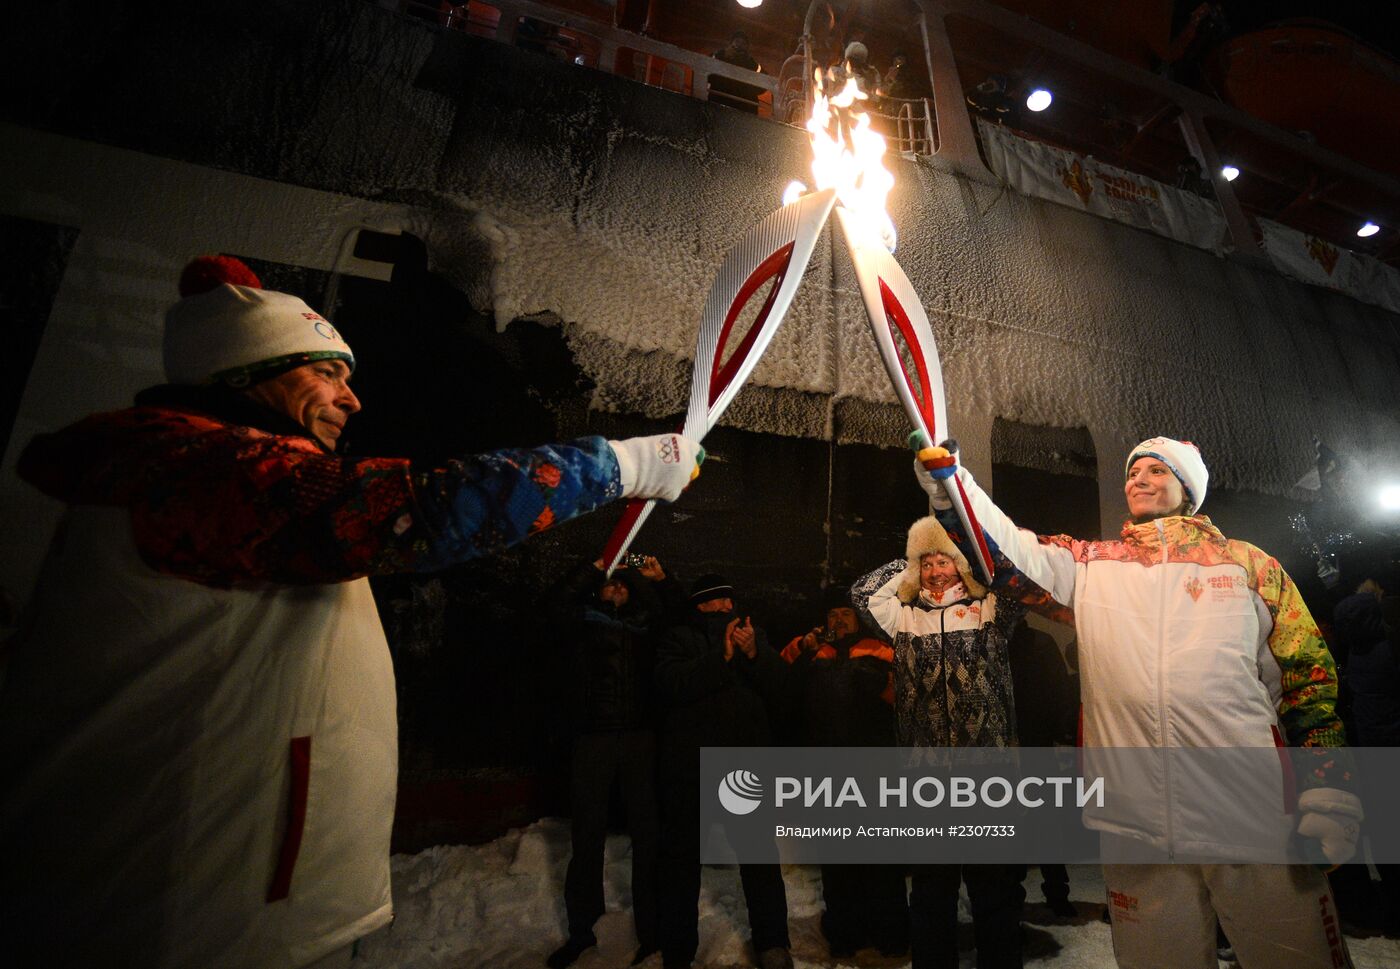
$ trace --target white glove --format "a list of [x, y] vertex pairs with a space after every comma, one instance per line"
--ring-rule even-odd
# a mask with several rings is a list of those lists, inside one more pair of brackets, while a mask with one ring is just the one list
[[925, 466], [920, 457], [916, 456], [913, 463], [914, 471], [919, 485], [928, 495], [931, 508], [941, 511], [952, 508], [952, 503], [945, 490], [943, 480], [934, 476]]
[[1329, 788], [1319, 788], [1306, 791], [1299, 796], [1298, 805], [1301, 815], [1297, 832], [1304, 837], [1317, 839], [1326, 858], [1333, 865], [1343, 864], [1354, 855], [1359, 834], [1359, 823], [1364, 816], [1362, 806], [1358, 798], [1348, 792]]
[[909, 444], [916, 452], [913, 466], [918, 483], [929, 497], [931, 507], [936, 510], [946, 510], [952, 507], [952, 503], [945, 490], [944, 482], [956, 472], [958, 467], [956, 457], [957, 445], [955, 441], [949, 440], [939, 447], [930, 447], [924, 434], [916, 430], [909, 435]]
[[699, 443], [677, 433], [609, 441], [618, 462], [623, 497], [643, 499], [654, 498], [673, 502], [699, 473], [699, 465], [706, 455]]

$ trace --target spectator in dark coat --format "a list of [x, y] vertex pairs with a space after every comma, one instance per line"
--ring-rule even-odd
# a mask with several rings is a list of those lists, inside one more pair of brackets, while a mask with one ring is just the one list
[[632, 895], [639, 961], [659, 949], [655, 875], [659, 822], [655, 788], [654, 689], [655, 639], [669, 611], [684, 603], [685, 598], [654, 557], [648, 557], [637, 570], [621, 567], [607, 578], [602, 560], [582, 563], [550, 596], [551, 611], [571, 650], [571, 686], [576, 733], [571, 770], [572, 852], [565, 883], [569, 939], [546, 960], [551, 969], [564, 969], [597, 942], [592, 928], [604, 912], [603, 867], [610, 793], [616, 781], [623, 797], [632, 849]]
[[869, 62], [869, 55], [867, 47], [859, 41], [852, 41], [845, 47], [841, 61], [828, 70], [826, 82], [827, 94], [839, 93], [850, 78], [856, 80], [858, 88], [869, 100], [876, 97], [881, 81], [879, 73]]
[[892, 648], [887, 641], [862, 629], [856, 612], [844, 590], [828, 597], [825, 623], [791, 640], [780, 655], [791, 666], [803, 741], [816, 746], [890, 746], [894, 744]]
[[[658, 646], [656, 678], [662, 711], [660, 774], [662, 814], [661, 873], [661, 945], [666, 968], [689, 966], [698, 948], [698, 903], [701, 881], [699, 826], [699, 749], [703, 746], [761, 746], [770, 743], [769, 707], [780, 702], [786, 668], [761, 629], [735, 611], [733, 586], [713, 573], [695, 581], [690, 598], [692, 611], [683, 623], [665, 632]], [[791, 969], [786, 897], [775, 845], [771, 863], [739, 865], [754, 947], [763, 969]]]
[[[763, 93], [763, 89], [720, 75], [709, 75], [710, 99], [752, 114], [758, 114], [758, 97]], [[761, 67], [749, 51], [747, 35], [739, 29], [732, 36], [727, 46], [714, 52], [713, 57], [725, 63], [761, 74]]]
[[[889, 643], [864, 631], [844, 590], [827, 598], [826, 624], [793, 639], [780, 655], [792, 666], [794, 691], [803, 726], [803, 741], [814, 746], [894, 746], [892, 649]], [[904, 868], [890, 865], [831, 864], [821, 866], [825, 909], [820, 923], [832, 956], [845, 957], [864, 947], [876, 947], [885, 955], [898, 955], [908, 950], [908, 918]]]
[[[1371, 747], [1400, 747], [1400, 610], [1400, 596], [1393, 593], [1400, 582], [1388, 578], [1385, 588], [1373, 577], [1359, 585], [1356, 593], [1339, 601], [1333, 612], [1336, 656], [1341, 683], [1351, 699], [1351, 716], [1358, 745]], [[1373, 784], [1366, 800], [1365, 830], [1378, 854], [1394, 854], [1400, 807], [1389, 794], [1393, 784]], [[1376, 866], [1381, 878], [1381, 910], [1376, 921], [1389, 935], [1400, 931], [1400, 865], [1382, 864]]]
[[[1014, 632], [1008, 645], [1018, 735], [1021, 746], [1036, 747], [1073, 746], [1076, 742], [1079, 702], [1078, 675], [1070, 668], [1054, 637], [1023, 622]], [[1079, 912], [1069, 899], [1069, 877], [1065, 864], [1040, 864], [1041, 890], [1052, 913], [1061, 918], [1074, 918]]]
[[1400, 638], [1400, 596], [1386, 593], [1375, 579], [1368, 579], [1360, 585], [1356, 593], [1340, 601], [1333, 615], [1340, 676], [1352, 696], [1352, 711], [1359, 743], [1363, 746], [1400, 746]]

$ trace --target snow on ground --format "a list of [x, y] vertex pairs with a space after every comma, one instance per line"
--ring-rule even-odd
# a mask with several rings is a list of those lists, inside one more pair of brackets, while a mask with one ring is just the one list
[[[477, 967], [536, 969], [565, 936], [565, 913], [561, 887], [570, 851], [567, 819], [545, 819], [481, 846], [438, 846], [416, 855], [393, 857], [393, 889], [397, 919], [392, 927], [363, 941], [359, 965], [372, 969], [462, 969]], [[1070, 866], [1071, 897], [1083, 914], [1071, 923], [1053, 923], [1040, 901], [1039, 872], [1033, 868], [1027, 880], [1026, 966], [1059, 969], [1114, 969], [1109, 928], [1097, 918], [1103, 910], [1103, 882], [1097, 866]], [[702, 882], [699, 967], [752, 966], [747, 946], [748, 930], [737, 869], [706, 867]], [[828, 954], [817, 923], [822, 909], [819, 870], [809, 866], [784, 866], [793, 954], [797, 969], [846, 965], [892, 969], [909, 965], [907, 959], [882, 958], [868, 950], [838, 964]], [[612, 836], [606, 845], [605, 896], [608, 911], [597, 927], [599, 946], [581, 957], [577, 969], [607, 969], [627, 966], [636, 947], [629, 910], [630, 843], [624, 836]], [[1357, 969], [1383, 969], [1400, 966], [1400, 940], [1372, 937], [1347, 940]], [[966, 896], [961, 903], [963, 968], [974, 965]], [[660, 955], [648, 959], [644, 969], [660, 969]]]

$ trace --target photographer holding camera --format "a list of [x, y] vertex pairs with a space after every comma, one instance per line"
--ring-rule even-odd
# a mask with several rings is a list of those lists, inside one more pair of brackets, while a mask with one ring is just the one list
[[654, 778], [655, 762], [653, 679], [655, 664], [654, 637], [670, 614], [684, 606], [685, 596], [654, 557], [633, 554], [608, 577], [602, 560], [581, 563], [551, 596], [554, 616], [572, 650], [571, 686], [576, 733], [571, 770], [572, 854], [564, 883], [569, 937], [547, 960], [551, 969], [569, 966], [597, 942], [592, 928], [604, 912], [603, 869], [610, 792], [615, 780], [620, 785], [632, 847], [632, 896], [638, 947], [634, 965], [658, 949], [655, 875], [659, 824]]
[[[893, 649], [887, 641], [863, 628], [844, 586], [824, 595], [826, 623], [792, 639], [780, 655], [790, 665], [793, 706], [802, 744], [830, 747], [889, 747], [895, 743]], [[871, 945], [889, 957], [907, 952], [909, 928], [903, 867], [860, 864], [822, 865], [822, 889], [825, 906], [820, 925], [833, 956], [848, 956]]]
[[[701, 889], [700, 798], [700, 748], [705, 747], [767, 746], [772, 740], [771, 722], [785, 695], [787, 668], [751, 616], [736, 607], [737, 592], [727, 579], [713, 573], [700, 576], [691, 586], [688, 608], [658, 640], [656, 676], [658, 700], [662, 707], [659, 771], [663, 830], [661, 852], [662, 955], [666, 969], [691, 965], [699, 946], [699, 901]], [[770, 863], [741, 863], [739, 867], [754, 951], [761, 969], [792, 969], [786, 893], [775, 844]]]

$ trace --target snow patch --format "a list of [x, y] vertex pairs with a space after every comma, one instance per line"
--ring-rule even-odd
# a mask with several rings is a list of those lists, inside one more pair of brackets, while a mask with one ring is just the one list
[[[391, 927], [362, 940], [357, 965], [369, 969], [498, 969], [537, 969], [565, 937], [566, 914], [561, 894], [570, 849], [568, 819], [549, 818], [513, 831], [486, 845], [433, 847], [414, 856], [393, 857], [393, 892], [397, 918]], [[1081, 910], [1080, 924], [1028, 924], [1037, 956], [1028, 949], [1026, 966], [1048, 969], [1115, 969], [1109, 927], [1095, 918], [1103, 906], [1104, 886], [1098, 866], [1070, 866], [1070, 897]], [[705, 867], [699, 908], [700, 944], [695, 965], [714, 968], [753, 965], [738, 868]], [[822, 904], [820, 870], [813, 866], [783, 866], [794, 960], [798, 969], [854, 964], [891, 969], [910, 965], [907, 960], [879, 958], [868, 950], [840, 963], [829, 957], [819, 926]], [[578, 969], [627, 966], [636, 948], [630, 912], [630, 842], [624, 835], [609, 836], [605, 851], [604, 883], [607, 912], [595, 928], [600, 944], [578, 960]], [[1374, 937], [1347, 941], [1357, 969], [1383, 969], [1400, 964], [1400, 941]], [[1026, 880], [1027, 916], [1042, 915], [1039, 870], [1032, 868]], [[966, 930], [971, 910], [965, 894], [960, 898], [959, 917]], [[963, 950], [961, 967], [971, 969], [974, 954]], [[658, 954], [645, 963], [647, 969], [660, 969]]]

